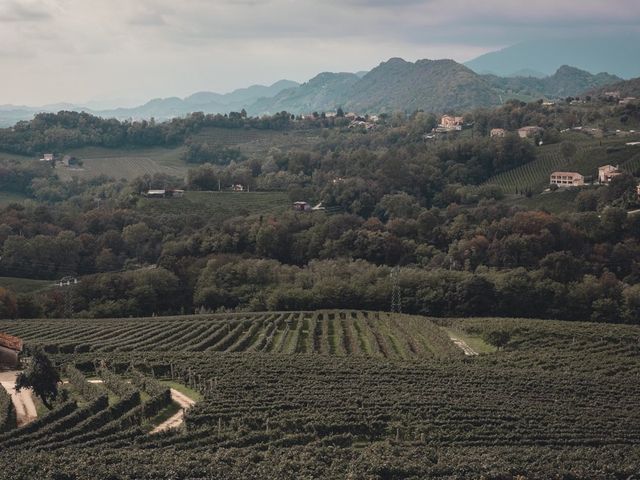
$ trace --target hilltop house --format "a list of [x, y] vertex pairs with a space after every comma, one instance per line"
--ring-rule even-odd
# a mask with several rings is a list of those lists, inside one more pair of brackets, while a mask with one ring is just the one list
[[23, 343], [21, 339], [4, 333], [0, 333], [0, 368], [6, 368], [13, 369], [19, 367], [19, 355], [22, 351], [23, 347]]
[[584, 186], [584, 176], [579, 173], [575, 172], [566, 172], [559, 171], [551, 173], [550, 178], [550, 185], [556, 185], [560, 187], [567, 187]]
[[607, 165], [599, 167], [598, 172], [598, 180], [600, 184], [606, 184], [610, 183], [613, 178], [622, 174], [622, 172], [618, 168], [611, 165]]
[[491, 138], [496, 137], [505, 137], [507, 132], [505, 129], [499, 128], [493, 128], [490, 132], [490, 136]]
[[522, 138], [530, 138], [543, 132], [544, 130], [543, 128], [536, 126], [526, 126], [519, 129], [518, 130], [518, 135]]

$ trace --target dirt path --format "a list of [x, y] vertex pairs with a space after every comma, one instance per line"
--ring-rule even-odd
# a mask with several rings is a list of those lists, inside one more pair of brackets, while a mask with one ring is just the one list
[[156, 427], [151, 433], [154, 434], [181, 426], [184, 421], [184, 417], [185, 411], [194, 405], [195, 401], [179, 391], [172, 388], [170, 389], [173, 402], [177, 403], [182, 408], [178, 412]]
[[16, 378], [19, 372], [15, 371], [9, 371], [7, 372], [0, 372], [0, 383], [5, 390], [10, 394], [16, 411], [17, 425], [20, 426], [24, 425], [36, 419], [37, 417], [37, 411], [32, 398], [32, 393], [31, 389], [21, 389], [20, 393], [14, 390]]
[[457, 346], [463, 350], [465, 355], [468, 356], [476, 356], [479, 354], [474, 350], [463, 340], [457, 337], [450, 333], [449, 334], [450, 339], [457, 345]]

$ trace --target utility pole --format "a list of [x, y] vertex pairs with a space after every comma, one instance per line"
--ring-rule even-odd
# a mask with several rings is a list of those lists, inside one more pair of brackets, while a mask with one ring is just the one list
[[392, 269], [390, 276], [392, 285], [392, 290], [391, 307], [390, 309], [392, 313], [401, 313], [402, 308], [401, 299], [401, 294], [399, 282], [399, 276], [400, 268], [401, 267], [397, 266]]

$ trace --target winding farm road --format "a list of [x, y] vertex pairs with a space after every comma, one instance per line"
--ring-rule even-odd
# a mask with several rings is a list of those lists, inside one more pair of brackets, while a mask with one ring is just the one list
[[32, 398], [32, 393], [31, 389], [21, 389], [20, 393], [15, 391], [16, 376], [21, 372], [13, 371], [8, 371], [6, 372], [0, 372], [0, 383], [11, 396], [16, 411], [17, 425], [20, 426], [24, 425], [36, 419], [37, 417], [37, 413], [35, 405]]
[[179, 427], [183, 423], [185, 411], [194, 405], [195, 401], [189, 397], [175, 389], [170, 388], [172, 401], [178, 404], [181, 408], [178, 412], [156, 427], [150, 432], [153, 434]]
[[449, 334], [450, 338], [453, 342], [455, 344], [465, 352], [463, 353], [467, 356], [476, 356], [479, 354], [474, 350], [463, 340], [451, 334]]

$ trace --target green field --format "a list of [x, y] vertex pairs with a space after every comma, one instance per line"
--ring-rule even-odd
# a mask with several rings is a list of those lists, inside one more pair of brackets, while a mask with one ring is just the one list
[[236, 216], [242, 216], [254, 214], [274, 214], [290, 208], [290, 202], [288, 196], [285, 192], [210, 192], [188, 191], [183, 198], [164, 198], [160, 199], [146, 198], [139, 198], [138, 208], [147, 214], [158, 215], [168, 214], [183, 215], [195, 213], [206, 214], [212, 218], [221, 219]]
[[256, 156], [265, 156], [273, 147], [282, 151], [298, 149], [308, 149], [320, 142], [322, 138], [319, 130], [295, 130], [289, 131], [246, 129], [228, 129], [211, 127], [205, 129], [193, 136], [195, 140], [219, 146], [238, 149], [245, 155], [249, 157]]
[[[16, 429], [0, 422], [0, 471], [12, 471], [12, 478], [135, 479], [181, 478], [376, 479], [434, 478], [449, 479], [539, 479], [548, 478], [587, 479], [632, 478], [640, 464], [640, 326], [494, 318], [441, 319], [363, 311], [327, 310], [311, 312], [264, 312], [133, 319], [0, 320], [0, 330], [21, 336], [28, 345], [42, 344], [59, 365], [75, 365], [83, 373], [73, 375], [72, 397], [32, 424]], [[150, 434], [150, 424], [175, 411], [161, 394], [177, 382], [185, 392], [198, 392], [197, 404], [187, 411], [183, 428], [157, 435]], [[448, 338], [451, 331], [485, 354], [467, 357]], [[498, 351], [479, 339], [496, 330], [507, 336], [506, 346]], [[91, 388], [86, 377], [102, 377], [104, 386]]]
[[85, 148], [71, 150], [63, 153], [75, 156], [82, 160], [83, 164], [81, 168], [71, 169], [58, 164], [55, 169], [60, 179], [69, 180], [74, 177], [85, 179], [93, 178], [102, 175], [119, 179], [123, 178], [129, 180], [145, 174], [163, 173], [183, 178], [185, 177], [189, 166], [180, 159], [185, 147], [180, 147], [171, 149], [158, 147], [142, 149], [112, 149], [97, 147], [87, 147]]
[[48, 280], [38, 280], [13, 277], [0, 277], [0, 286], [8, 289], [18, 294], [25, 293], [34, 293], [51, 287], [54, 284]]
[[[58, 164], [56, 171], [60, 178], [68, 180], [74, 177], [86, 179], [104, 175], [118, 179], [122, 178], [129, 180], [145, 174], [164, 173], [185, 179], [188, 169], [195, 167], [186, 163], [181, 159], [186, 147], [181, 146], [173, 148], [154, 147], [150, 148], [116, 148], [90, 147], [69, 150], [61, 153], [75, 156], [83, 161], [82, 168], [70, 169]], [[318, 131], [286, 131], [243, 129], [206, 128], [194, 136], [194, 140], [231, 148], [238, 148], [246, 157], [263, 157], [273, 148], [285, 151], [293, 149], [310, 147], [318, 143], [321, 139]]]

